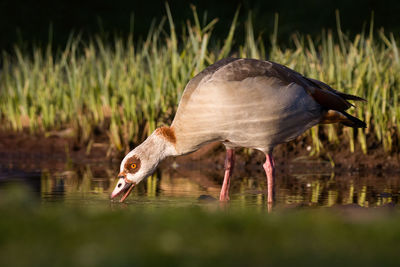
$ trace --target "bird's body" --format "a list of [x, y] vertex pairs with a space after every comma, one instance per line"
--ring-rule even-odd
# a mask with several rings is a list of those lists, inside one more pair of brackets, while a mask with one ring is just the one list
[[[270, 76], [243, 76], [235, 77], [232, 72], [233, 64], [240, 65], [239, 68], [248, 70], [250, 75], [254, 73], [253, 64], [259, 62], [254, 60], [242, 60], [238, 62], [233, 62], [224, 65], [212, 72], [205, 75], [193, 90], [190, 81], [182, 97], [186, 102], [181, 101], [171, 127], [174, 131], [177, 139], [177, 150], [180, 155], [197, 150], [203, 144], [212, 141], [221, 141], [229, 148], [242, 147], [258, 149], [266, 153], [272, 150], [275, 145], [292, 140], [320, 121], [324, 111], [323, 107], [316, 102], [301, 86], [295, 83], [288, 84], [276, 77]], [[273, 63], [265, 62], [266, 68]]]
[[[187, 85], [183, 93], [176, 115], [170, 127], [163, 127], [158, 129], [141, 145], [127, 155], [121, 165], [121, 175], [124, 179], [124, 184], [135, 184], [143, 178], [135, 180], [127, 178], [129, 171], [126, 167], [126, 161], [133, 157], [141, 158], [149, 156], [138, 154], [157, 153], [158, 147], [162, 150], [163, 156], [155, 160], [155, 167], [164, 156], [185, 154], [195, 151], [203, 145], [210, 142], [217, 141], [223, 142], [227, 149], [226, 171], [220, 199], [224, 200], [228, 199], [229, 182], [234, 163], [234, 157], [233, 148], [242, 147], [257, 149], [265, 153], [267, 158], [264, 168], [267, 174], [269, 184], [273, 184], [274, 170], [274, 165], [272, 157], [272, 149], [278, 144], [291, 141], [308, 129], [319, 123], [329, 123], [340, 122], [351, 127], [365, 127], [365, 123], [350, 115], [344, 111], [352, 105], [345, 99], [358, 100], [363, 100], [355, 96], [344, 94], [334, 90], [322, 82], [307, 78], [288, 68], [276, 63], [252, 59], [243, 59], [227, 58], [210, 66], [194, 77]], [[113, 193], [115, 197], [121, 191], [116, 188]], [[149, 170], [154, 171], [154, 164], [148, 164], [153, 166]], [[158, 144], [147, 145], [146, 142]], [[272, 199], [270, 191], [268, 199]]]

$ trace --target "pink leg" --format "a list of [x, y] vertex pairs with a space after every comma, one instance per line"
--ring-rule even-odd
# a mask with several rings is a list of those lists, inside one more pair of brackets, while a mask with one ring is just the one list
[[220, 201], [228, 201], [229, 199], [229, 193], [230, 179], [232, 175], [235, 161], [234, 149], [227, 149], [227, 151], [225, 161], [225, 170], [224, 179], [220, 194]]
[[268, 194], [268, 203], [272, 203], [274, 198], [274, 191], [275, 171], [275, 163], [272, 154], [272, 152], [266, 154], [266, 161], [263, 165], [263, 167], [266, 173], [267, 178]]

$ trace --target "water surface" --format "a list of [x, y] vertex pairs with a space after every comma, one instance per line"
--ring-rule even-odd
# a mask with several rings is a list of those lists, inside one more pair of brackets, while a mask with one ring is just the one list
[[[321, 207], [344, 206], [371, 207], [394, 206], [399, 205], [400, 185], [400, 175], [396, 173], [376, 173], [369, 171], [351, 172], [342, 170], [338, 171], [325, 166], [318, 168], [318, 164], [314, 164], [315, 168], [307, 169], [290, 168], [277, 171], [275, 202], [274, 206], [278, 208], [305, 207]], [[25, 188], [44, 204], [55, 203], [85, 205], [121, 205], [116, 201], [110, 201], [109, 196], [116, 183], [116, 175], [119, 166], [79, 165], [66, 165], [51, 169], [32, 166], [0, 166], [0, 194], [16, 186]], [[203, 205], [217, 201], [223, 177], [223, 170], [216, 171], [212, 174], [201, 168], [200, 163], [198, 167], [175, 166], [173, 165], [158, 169], [154, 175], [141, 182], [127, 199], [124, 205], [149, 206], [153, 207]], [[230, 195], [231, 200], [229, 205], [248, 208], [265, 208], [267, 196], [265, 173], [257, 169], [246, 175], [234, 174], [231, 184]]]

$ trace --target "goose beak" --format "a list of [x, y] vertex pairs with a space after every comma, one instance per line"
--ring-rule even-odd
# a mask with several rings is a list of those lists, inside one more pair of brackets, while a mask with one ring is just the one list
[[123, 195], [119, 202], [121, 202], [121, 203], [128, 197], [135, 185], [135, 183], [130, 183], [125, 181], [125, 177], [123, 176], [119, 176], [120, 179], [118, 181], [116, 186], [111, 195], [111, 199], [112, 199], [123, 193]]

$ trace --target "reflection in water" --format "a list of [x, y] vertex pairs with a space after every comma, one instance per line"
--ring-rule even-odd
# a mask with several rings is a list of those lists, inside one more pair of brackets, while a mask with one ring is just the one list
[[[281, 173], [277, 174], [276, 187], [276, 206], [321, 206], [328, 207], [336, 205], [356, 204], [363, 207], [371, 207], [399, 204], [400, 178], [399, 174], [387, 176], [367, 174], [347, 174], [324, 173], [312, 174], [308, 173], [285, 174]], [[44, 202], [56, 201], [86, 203], [104, 201], [109, 201], [109, 195], [116, 181], [114, 169], [87, 165], [63, 171], [44, 171], [40, 173], [30, 174], [29, 172], [0, 170], [0, 190], [6, 190], [5, 185], [18, 182], [29, 185], [30, 190], [38, 194]], [[199, 170], [180, 171], [181, 167], [177, 169], [160, 169], [152, 176], [138, 185], [128, 199], [126, 203], [173, 203], [192, 204], [202, 195], [218, 198], [223, 177], [210, 174], [206, 174]], [[254, 173], [245, 177], [234, 176], [231, 182], [230, 198], [233, 205], [248, 207], [248, 206], [265, 207], [267, 202], [266, 180], [261, 172]]]

